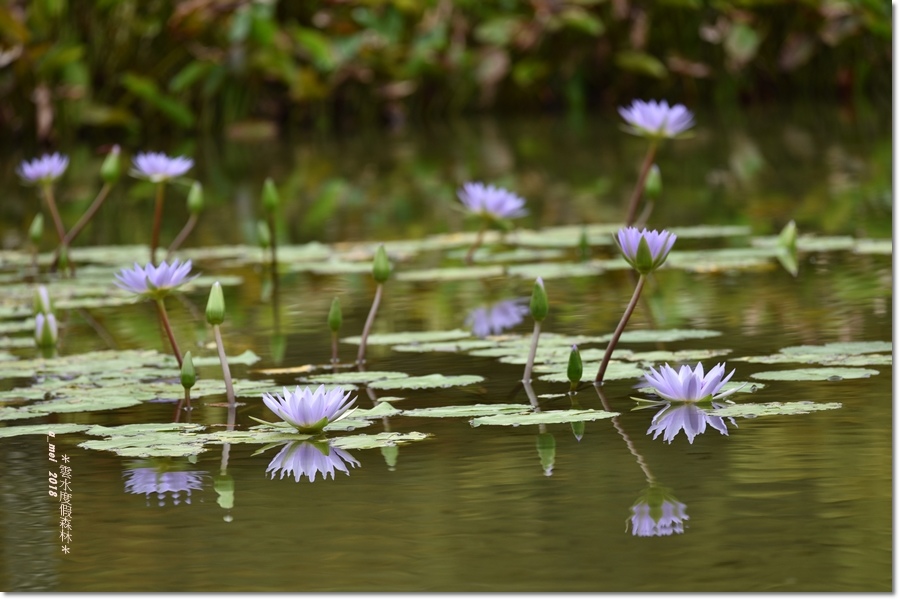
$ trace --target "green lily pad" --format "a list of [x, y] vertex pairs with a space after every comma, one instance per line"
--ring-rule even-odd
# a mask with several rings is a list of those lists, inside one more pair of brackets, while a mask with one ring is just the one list
[[439, 374], [415, 377], [408, 377], [401, 379], [386, 379], [373, 382], [368, 386], [373, 389], [385, 390], [410, 389], [444, 388], [469, 385], [483, 381], [483, 377], [475, 375], [459, 375], [447, 376]]
[[777, 249], [763, 248], [725, 248], [727, 249], [690, 250], [672, 250], [664, 266], [670, 268], [703, 273], [710, 273], [728, 271], [765, 269], [773, 267], [772, 259], [777, 255]]
[[877, 254], [892, 255], [892, 240], [888, 238], [884, 239], [857, 239], [854, 248], [854, 252], [861, 254]]
[[788, 347], [781, 349], [782, 353], [794, 355], [806, 355], [810, 354], [827, 355], [839, 355], [864, 354], [880, 352], [888, 352], [892, 351], [892, 343], [885, 341], [872, 341], [868, 342], [842, 342], [830, 343], [818, 346], [814, 345], [804, 345]]
[[436, 407], [422, 408], [402, 411], [403, 416], [434, 418], [450, 418], [492, 416], [496, 415], [528, 413], [532, 412], [532, 406], [525, 404], [477, 404], [475, 405]]
[[806, 414], [817, 411], [832, 410], [842, 408], [842, 404], [837, 402], [825, 403], [817, 403], [810, 401], [801, 401], [784, 403], [776, 402], [753, 404], [736, 404], [721, 408], [706, 411], [708, 415], [723, 417], [736, 417], [751, 418], [761, 416]]
[[495, 347], [496, 343], [490, 339], [463, 339], [457, 341], [435, 342], [428, 342], [413, 344], [400, 344], [392, 347], [393, 351], [406, 352], [422, 353], [435, 352], [443, 352], [456, 353]]
[[377, 434], [362, 434], [332, 438], [329, 440], [332, 446], [346, 450], [371, 449], [389, 447], [412, 442], [424, 440], [431, 436], [431, 434], [416, 432], [382, 432]]
[[[532, 281], [539, 276], [544, 280], [549, 280], [563, 278], [593, 277], [607, 270], [609, 261], [598, 261], [594, 260], [581, 263], [567, 263], [563, 262], [551, 263], [532, 263], [508, 266], [506, 271], [509, 276], [521, 277]], [[626, 261], [622, 260], [620, 269], [630, 268]]]
[[[696, 329], [670, 329], [668, 330], [642, 330], [624, 331], [619, 340], [619, 344], [638, 343], [672, 342], [697, 339], [703, 339], [720, 336], [721, 332], [712, 330]], [[611, 339], [612, 335], [611, 334], [600, 337], [601, 343], [606, 343]]]
[[[394, 333], [375, 333], [368, 336], [367, 345], [385, 345], [408, 344], [434, 342], [460, 339], [471, 337], [471, 333], [468, 331], [458, 329], [446, 331], [402, 332]], [[341, 341], [346, 343], [358, 345], [361, 341], [361, 336], [354, 336], [341, 339]]]
[[407, 373], [386, 371], [348, 371], [342, 372], [313, 375], [299, 380], [307, 383], [324, 384], [367, 384], [376, 381], [390, 379], [400, 379], [409, 377]]
[[203, 437], [198, 437], [197, 432], [202, 431], [203, 426], [197, 424], [163, 423], [146, 423], [113, 427], [93, 426], [84, 433], [94, 436], [102, 436], [106, 439], [88, 440], [77, 445], [85, 449], [111, 451], [120, 456], [131, 457], [181, 457], [195, 455], [205, 451]]
[[866, 378], [879, 373], [877, 370], [861, 368], [852, 368], [830, 367], [828, 368], [811, 368], [777, 371], [769, 371], [751, 374], [750, 377], [770, 381], [839, 381], [845, 379], [853, 379]]
[[51, 424], [28, 425], [5, 427], [0, 427], [0, 438], [21, 436], [22, 435], [42, 435], [46, 436], [51, 431], [58, 436], [63, 434], [80, 432], [89, 429], [91, 425], [63, 423]]
[[398, 281], [436, 281], [477, 280], [503, 276], [504, 272], [504, 266], [473, 266], [472, 267], [444, 268], [411, 270], [398, 273], [396, 277]]
[[623, 359], [638, 362], [650, 364], [654, 365], [666, 363], [671, 365], [698, 362], [713, 358], [729, 354], [733, 351], [727, 349], [688, 349], [690, 350], [667, 351], [657, 351], [635, 352], [630, 354], [630, 356], [623, 356]]
[[[604, 381], [626, 379], [633, 379], [642, 377], [646, 371], [636, 364], [621, 362], [611, 359], [604, 374]], [[544, 381], [558, 383], [568, 382], [567, 365], [558, 365], [554, 371], [549, 373], [540, 375], [537, 379]], [[596, 371], [600, 364], [596, 364], [593, 368], [585, 369], [581, 382], [592, 382], [596, 375]], [[535, 366], [535, 372], [543, 370]]]
[[[252, 365], [262, 359], [252, 351], [248, 349], [239, 355], [235, 356], [225, 356], [229, 365]], [[192, 356], [192, 361], [195, 367], [208, 366], [220, 366], [221, 364], [218, 355], [212, 356]]]
[[543, 424], [554, 424], [589, 421], [611, 418], [619, 415], [619, 413], [588, 409], [584, 410], [563, 410], [543, 412], [534, 412], [526, 414], [508, 414], [473, 418], [470, 423], [474, 428], [483, 425], [514, 426], [512, 427]]

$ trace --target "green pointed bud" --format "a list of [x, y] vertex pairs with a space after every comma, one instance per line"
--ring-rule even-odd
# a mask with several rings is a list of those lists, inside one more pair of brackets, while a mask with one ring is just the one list
[[555, 460], [555, 450], [556, 446], [554, 436], [549, 433], [539, 433], [537, 439], [537, 448], [542, 467], [546, 476], [551, 476]]
[[101, 177], [106, 184], [113, 184], [118, 180], [121, 174], [120, 152], [120, 148], [118, 145], [114, 145], [104, 160], [101, 166], [100, 173]]
[[329, 328], [333, 333], [337, 334], [341, 327], [342, 323], [342, 313], [340, 305], [339, 298], [335, 297], [332, 303], [329, 311], [327, 320]]
[[264, 249], [271, 247], [271, 237], [269, 228], [266, 222], [260, 219], [256, 224], [258, 244]]
[[377, 283], [384, 283], [390, 277], [391, 271], [391, 264], [383, 245], [380, 245], [376, 251], [373, 262], [373, 276]]
[[394, 445], [392, 446], [385, 446], [381, 447], [381, 452], [387, 466], [390, 471], [394, 471], [398, 462], [399, 446]]
[[200, 213], [204, 206], [204, 200], [202, 184], [198, 181], [194, 181], [189, 192], [187, 199], [187, 207], [190, 213], [195, 215]]
[[222, 288], [220, 283], [217, 280], [212, 286], [210, 292], [206, 309], [206, 318], [209, 324], [214, 325], [219, 325], [224, 322], [225, 314], [225, 303]]
[[796, 251], [797, 235], [797, 228], [794, 220], [791, 220], [782, 230], [779, 235], [778, 240], [779, 245], [792, 253]]
[[658, 199], [660, 197], [662, 190], [662, 184], [661, 173], [658, 165], [653, 164], [648, 173], [645, 184], [645, 194], [649, 199], [654, 200]]
[[36, 245], [39, 244], [43, 234], [43, 229], [44, 219], [42, 213], [37, 213], [31, 223], [28, 234], [31, 242]]
[[186, 351], [182, 359], [181, 378], [181, 383], [184, 388], [189, 390], [195, 385], [197, 378], [195, 368], [192, 359], [191, 351]]
[[58, 338], [58, 327], [55, 317], [52, 313], [46, 314], [40, 313], [35, 316], [35, 331], [34, 338], [37, 346], [41, 348], [51, 348], [56, 346]]
[[267, 214], [274, 214], [280, 203], [280, 198], [276, 186], [271, 178], [267, 178], [264, 183], [263, 188], [262, 201], [264, 209]]
[[549, 310], [549, 304], [547, 294], [543, 283], [542, 278], [538, 277], [535, 282], [530, 302], [530, 311], [535, 321], [542, 322], [547, 315]]
[[576, 440], [580, 442], [584, 435], [586, 425], [585, 421], [572, 421], [571, 424], [571, 429]]
[[217, 494], [217, 503], [222, 509], [229, 510], [234, 507], [235, 486], [233, 477], [226, 473], [214, 477], [214, 489]]
[[52, 305], [47, 288], [42, 284], [35, 289], [33, 300], [33, 315], [42, 314], [47, 315], [52, 313]]
[[573, 392], [580, 382], [583, 374], [583, 363], [577, 345], [573, 345], [570, 353], [567, 370], [567, 377], [570, 383], [570, 390]]

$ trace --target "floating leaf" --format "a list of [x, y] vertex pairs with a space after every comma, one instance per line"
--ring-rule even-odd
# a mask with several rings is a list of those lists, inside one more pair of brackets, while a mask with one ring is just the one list
[[459, 375], [447, 376], [439, 374], [433, 374], [431, 375], [416, 377], [408, 377], [401, 379], [390, 379], [375, 381], [369, 385], [370, 388], [383, 390], [443, 388], [469, 385], [483, 381], [483, 377], [475, 375]]
[[752, 418], [761, 416], [806, 414], [817, 411], [832, 410], [842, 408], [842, 404], [837, 402], [825, 403], [817, 403], [810, 401], [799, 401], [786, 403], [775, 402], [755, 404], [751, 403], [747, 404], [743, 403], [706, 411], [709, 415], [721, 417], [735, 417]]
[[[248, 349], [238, 356], [232, 356], [226, 357], [229, 365], [252, 365], [262, 359], [252, 351]], [[205, 366], [221, 366], [220, 359], [218, 356], [210, 356], [204, 357], [199, 356], [192, 357], [192, 361], [196, 367]]]
[[431, 434], [416, 432], [408, 432], [404, 433], [396, 432], [383, 432], [376, 434], [361, 434], [349, 436], [344, 436], [330, 439], [330, 444], [335, 447], [347, 450], [368, 449], [389, 447], [422, 440], [429, 438]]
[[476, 404], [476, 405], [433, 407], [408, 410], [402, 411], [403, 416], [433, 418], [450, 418], [492, 416], [496, 415], [528, 413], [532, 411], [532, 406], [525, 404]]
[[322, 384], [326, 383], [335, 384], [365, 384], [376, 381], [388, 379], [398, 379], [409, 378], [408, 374], [400, 372], [380, 371], [349, 371], [316, 375], [301, 379], [304, 382]]
[[845, 379], [853, 379], [866, 378], [879, 373], [876, 369], [852, 368], [830, 367], [831, 368], [812, 368], [778, 371], [768, 371], [753, 374], [749, 377], [771, 381], [839, 381]]
[[6, 427], [0, 427], [0, 438], [21, 436], [22, 435], [42, 435], [46, 436], [51, 431], [56, 435], [80, 432], [92, 427], [88, 425], [69, 423], [58, 423], [52, 424], [27, 425]]
[[[404, 332], [394, 333], [374, 333], [369, 336], [367, 342], [368, 345], [380, 345], [411, 344], [423, 342], [434, 342], [466, 338], [471, 336], [470, 332], [458, 329], [447, 331]], [[351, 344], [359, 344], [361, 340], [360, 336], [354, 336], [341, 339], [340, 341]]]
[[588, 421], [610, 418], [618, 415], [619, 413], [587, 409], [589, 410], [565, 410], [541, 412], [534, 412], [526, 414], [502, 415], [479, 417], [471, 420], [470, 424], [474, 427], [485, 425], [512, 426], [547, 424], [555, 424]]
[[405, 271], [397, 274], [396, 278], [400, 281], [437, 281], [476, 280], [502, 276], [504, 273], [504, 266], [482, 266], [480, 267], [470, 267], [448, 268], [426, 269]]

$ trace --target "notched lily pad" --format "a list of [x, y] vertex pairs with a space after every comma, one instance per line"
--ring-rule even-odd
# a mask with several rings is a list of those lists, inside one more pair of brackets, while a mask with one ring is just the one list
[[773, 381], [840, 381], [846, 379], [854, 379], [867, 378], [880, 372], [872, 369], [856, 368], [826, 367], [828, 368], [811, 368], [777, 371], [769, 371], [752, 374], [751, 378]]
[[439, 374], [432, 374], [432, 375], [413, 377], [408, 377], [401, 379], [388, 379], [372, 382], [368, 387], [382, 390], [415, 389], [444, 388], [469, 385], [482, 382], [484, 378], [476, 375], [459, 375], [447, 376]]
[[599, 420], [617, 416], [619, 413], [587, 409], [589, 410], [564, 410], [541, 412], [534, 412], [526, 414], [502, 415], [479, 417], [471, 420], [470, 424], [474, 427], [485, 425], [512, 426], [567, 423]]
[[22, 435], [42, 435], [47, 436], [49, 432], [53, 432], [57, 436], [64, 434], [80, 432], [89, 429], [92, 425], [61, 423], [51, 424], [28, 425], [5, 427], [0, 428], [0, 438], [21, 436]]
[[750, 418], [762, 416], [808, 414], [812, 412], [837, 409], [842, 408], [842, 404], [837, 402], [825, 403], [817, 403], [810, 401], [799, 401], [784, 403], [777, 402], [765, 403], [743, 403], [706, 411], [709, 415], [721, 417], [737, 417]]
[[404, 271], [396, 275], [397, 281], [412, 281], [416, 282], [421, 281], [455, 281], [460, 280], [483, 279], [502, 276], [504, 273], [504, 266], [482, 266], [451, 268], [441, 268]]
[[474, 405], [435, 407], [406, 410], [402, 411], [403, 416], [434, 418], [449, 418], [493, 416], [507, 414], [517, 414], [528, 413], [532, 411], [532, 406], [525, 404], [478, 404]]
[[345, 372], [329, 373], [299, 378], [299, 380], [306, 383], [323, 384], [367, 384], [376, 381], [392, 379], [400, 379], [409, 377], [407, 373], [387, 371], [347, 371]]
[[[457, 329], [456, 330], [442, 331], [405, 332], [393, 333], [375, 333], [370, 335], [367, 340], [367, 345], [383, 345], [410, 344], [432, 342], [436, 342], [460, 339], [471, 337], [471, 333], [465, 330]], [[341, 341], [346, 343], [359, 345], [361, 341], [361, 336], [344, 337]]]
[[106, 439], [84, 441], [77, 446], [88, 449], [110, 451], [120, 456], [133, 457], [172, 457], [196, 455], [204, 451], [204, 440], [196, 434], [205, 428], [200, 424], [158, 423], [146, 423], [119, 426], [115, 427], [95, 426], [85, 431], [86, 435], [102, 436]]
[[335, 447], [347, 450], [370, 449], [395, 446], [407, 443], [424, 440], [431, 436], [431, 434], [416, 432], [408, 432], [404, 433], [396, 432], [382, 432], [377, 434], [362, 434], [332, 438], [329, 440], [331, 445]]

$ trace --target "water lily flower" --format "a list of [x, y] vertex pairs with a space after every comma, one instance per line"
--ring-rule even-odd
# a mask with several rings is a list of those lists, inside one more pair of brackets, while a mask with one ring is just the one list
[[473, 309], [466, 318], [465, 322], [466, 326], [471, 328], [473, 334], [479, 338], [483, 338], [489, 335], [496, 335], [521, 323], [529, 312], [529, 308], [524, 299], [513, 299], [500, 301], [488, 306], [484, 306]]
[[56, 180], [64, 173], [68, 165], [69, 160], [67, 156], [59, 153], [47, 154], [29, 161], [23, 161], [17, 169], [18, 174], [27, 184], [44, 183], [48, 183]]
[[631, 524], [632, 535], [641, 537], [660, 536], [666, 536], [684, 533], [684, 522], [690, 518], [685, 511], [686, 505], [678, 501], [667, 488], [652, 483], [642, 494], [632, 507], [632, 515], [629, 520]]
[[525, 216], [529, 213], [524, 207], [525, 200], [513, 193], [502, 188], [477, 182], [470, 182], [465, 184], [457, 192], [458, 197], [470, 212], [494, 219], [507, 219]]
[[286, 422], [293, 426], [301, 433], [316, 433], [321, 431], [327, 424], [335, 421], [347, 415], [356, 398], [349, 399], [351, 392], [344, 392], [343, 388], [339, 386], [327, 391], [324, 385], [320, 385], [316, 390], [306, 387], [302, 389], [297, 385], [293, 393], [289, 391], [287, 387], [283, 387], [283, 395], [263, 393], [263, 400], [267, 407]]
[[318, 444], [303, 441], [287, 443], [271, 461], [266, 472], [271, 474], [272, 480], [279, 471], [281, 480], [287, 475], [293, 477], [295, 482], [299, 482], [304, 475], [313, 483], [320, 472], [323, 479], [334, 478], [336, 469], [349, 475], [348, 465], [356, 468], [360, 463], [346, 451], [326, 444]]
[[667, 364], [661, 367], [658, 371], [652, 367], [644, 376], [646, 383], [654, 389], [655, 393], [666, 400], [680, 402], [701, 402], [719, 400], [741, 389], [735, 388], [726, 392], [719, 393], [723, 386], [732, 378], [734, 369], [725, 377], [725, 363], [719, 363], [705, 374], [703, 366], [699, 361], [694, 370], [684, 364], [678, 372]]
[[149, 500], [150, 494], [156, 494], [159, 502], [159, 506], [164, 506], [167, 493], [175, 506], [181, 502], [180, 494], [186, 491], [185, 503], [190, 505], [190, 498], [192, 490], [200, 490], [203, 486], [203, 479], [208, 473], [204, 471], [171, 471], [163, 470], [153, 467], [140, 467], [124, 471], [127, 479], [125, 486], [126, 492], [134, 494], [145, 494]]
[[131, 173], [134, 177], [145, 179], [155, 183], [163, 182], [185, 174], [193, 165], [193, 159], [184, 156], [170, 157], [160, 152], [138, 153], [132, 160], [134, 168]]
[[[723, 435], [728, 435], [727, 425], [722, 417], [712, 415], [692, 401], [685, 403], [667, 404], [653, 417], [651, 427], [647, 430], [648, 435], [653, 434], [654, 441], [661, 433], [665, 442], [671, 443], [678, 433], [683, 430], [691, 444], [695, 436], [704, 433], [708, 425], [719, 431]], [[720, 408], [725, 405], [718, 403], [711, 403], [712, 408]], [[737, 427], [733, 418], [729, 418], [733, 426]]]
[[638, 136], [656, 139], [669, 138], [674, 138], [685, 132], [693, 126], [693, 114], [682, 104], [669, 105], [667, 101], [652, 101], [634, 100], [630, 107], [619, 107], [618, 112], [629, 125], [626, 129], [628, 132]]
[[614, 239], [622, 252], [626, 261], [640, 273], [645, 275], [659, 268], [665, 261], [677, 238], [675, 234], [665, 230], [659, 231], [638, 230], [634, 227], [626, 227], [620, 229]]
[[181, 263], [179, 259], [175, 259], [170, 266], [165, 260], [158, 267], [149, 262], [144, 268], [134, 262], [134, 269], [125, 268], [114, 275], [118, 280], [115, 284], [121, 288], [136, 294], [154, 299], [159, 299], [167, 295], [177, 287], [199, 276], [187, 277], [192, 267], [192, 260]]

